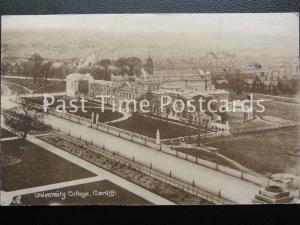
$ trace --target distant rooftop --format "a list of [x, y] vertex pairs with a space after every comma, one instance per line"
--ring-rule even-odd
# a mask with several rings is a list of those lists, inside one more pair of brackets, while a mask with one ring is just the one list
[[153, 75], [156, 76], [195, 76], [200, 75], [204, 76], [206, 74], [210, 74], [210, 72], [205, 72], [202, 70], [156, 70]]

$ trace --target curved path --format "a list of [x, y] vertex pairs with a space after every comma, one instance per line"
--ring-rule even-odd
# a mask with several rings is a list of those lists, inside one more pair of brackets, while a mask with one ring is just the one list
[[[5, 85], [5, 84], [14, 85], [22, 88], [25, 92], [26, 93], [33, 93], [33, 90], [30, 89], [22, 85], [15, 83], [2, 80], [2, 84]], [[16, 92], [12, 94], [18, 94], [17, 93], [17, 91], [14, 91]], [[12, 93], [12, 91], [10, 92]]]
[[131, 114], [127, 112], [117, 111], [122, 114], [124, 115], [122, 117], [112, 121], [106, 122], [107, 123], [113, 123], [120, 122], [126, 120], [131, 117]]
[[11, 96], [12, 94], [12, 92], [8, 86], [2, 81], [1, 86], [1, 96]]

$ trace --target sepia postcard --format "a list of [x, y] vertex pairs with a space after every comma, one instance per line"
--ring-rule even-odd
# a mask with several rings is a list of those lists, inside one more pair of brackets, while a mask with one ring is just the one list
[[1, 16], [1, 109], [0, 196], [1, 206], [70, 205], [219, 205], [244, 204], [300, 204], [300, 129], [299, 22], [299, 13], [240, 13], [211, 14], [94, 14]]

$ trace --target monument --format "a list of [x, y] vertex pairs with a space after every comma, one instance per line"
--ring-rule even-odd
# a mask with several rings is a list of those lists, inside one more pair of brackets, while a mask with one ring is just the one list
[[252, 201], [253, 203], [264, 204], [280, 204], [293, 203], [294, 199], [293, 195], [292, 197], [289, 191], [283, 189], [282, 187], [274, 185], [270, 185], [272, 186], [268, 186], [261, 190], [259, 190], [258, 194], [256, 194], [254, 199]]
[[97, 112], [96, 116], [96, 120], [95, 123], [98, 123], [99, 121], [99, 114]]
[[91, 119], [92, 123], [91, 121], [92, 125], [94, 122], [94, 112], [92, 112], [91, 117]]
[[159, 146], [160, 142], [160, 133], [159, 129], [157, 129], [156, 136], [156, 144], [158, 144]]

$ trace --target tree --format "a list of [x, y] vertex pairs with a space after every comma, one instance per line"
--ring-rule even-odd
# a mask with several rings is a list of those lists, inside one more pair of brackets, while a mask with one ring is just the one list
[[29, 63], [30, 61], [32, 68], [31, 66], [31, 71], [34, 78], [34, 84], [36, 84], [36, 80], [38, 75], [39, 75], [41, 71], [42, 63], [44, 60], [39, 54], [36, 54], [32, 55], [29, 59]]
[[29, 76], [32, 70], [32, 66], [30, 62], [25, 62], [21, 64], [21, 69], [22, 67], [21, 72], [21, 74], [26, 77], [26, 81], [28, 77], [28, 74]]
[[104, 67], [104, 76], [105, 80], [110, 80], [110, 74], [109, 69], [108, 69], [111, 64], [112, 63], [110, 59], [102, 59], [99, 63], [100, 65]]
[[109, 65], [111, 65], [111, 63], [112, 63], [110, 59], [103, 59], [101, 60], [100, 60], [99, 64], [105, 68], [105, 70], [107, 70]]
[[1, 71], [3, 78], [9, 70], [10, 65], [7, 61], [7, 63], [2, 62], [1, 65]]
[[141, 69], [143, 64], [141, 59], [137, 57], [131, 57], [127, 58], [127, 64], [129, 67], [130, 68], [129, 73], [131, 75], [136, 75], [140, 76], [141, 74]]
[[141, 59], [137, 57], [127, 57], [129, 58], [119, 57], [115, 62], [115, 66], [119, 67], [121, 70], [121, 74], [123, 74], [127, 73], [132, 76], [133, 75], [140, 75], [141, 73], [141, 69], [143, 64]]
[[18, 107], [15, 109], [5, 110], [4, 113], [4, 122], [7, 126], [11, 128], [13, 132], [17, 133], [19, 135], [24, 139], [25, 139], [29, 131], [36, 129], [37, 127], [41, 127], [43, 126], [41, 122], [41, 120], [43, 116], [43, 112], [41, 109], [37, 109], [34, 103], [28, 101], [28, 100], [24, 99], [18, 103]]
[[295, 93], [296, 95], [299, 90], [299, 80], [293, 77], [289, 82], [290, 82], [290, 93], [294, 95]]
[[47, 82], [48, 84], [47, 80], [49, 77], [53, 77], [54, 73], [53, 66], [52, 67], [52, 62], [45, 62], [47, 63], [43, 63], [41, 67], [41, 73], [44, 74], [45, 78], [44, 87], [46, 88], [47, 86]]
[[140, 106], [139, 105], [142, 100], [146, 100], [150, 103], [149, 110], [151, 114], [152, 112], [152, 114], [156, 112], [159, 105], [157, 99], [155, 95], [149, 91], [148, 91], [145, 93], [137, 99], [137, 104], [138, 104], [137, 106], [138, 110]]

